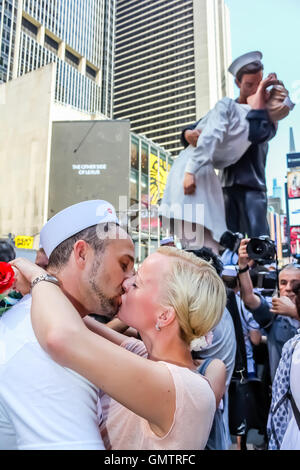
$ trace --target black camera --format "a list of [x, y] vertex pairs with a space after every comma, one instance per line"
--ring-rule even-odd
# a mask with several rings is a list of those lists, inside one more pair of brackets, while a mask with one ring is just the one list
[[276, 288], [277, 286], [277, 270], [271, 271], [261, 266], [257, 266], [250, 270], [250, 275], [254, 289], [255, 288], [263, 289], [260, 292], [262, 295], [271, 296]]
[[267, 264], [271, 263], [275, 260], [276, 254], [276, 246], [274, 241], [267, 236], [261, 236], [256, 238], [251, 238], [247, 246], [247, 251], [249, 258], [261, 264]]
[[238, 249], [240, 245], [241, 240], [244, 238], [242, 234], [238, 232], [234, 233], [228, 230], [222, 234], [220, 241], [220, 245], [225, 248], [228, 249], [233, 252], [237, 252]]

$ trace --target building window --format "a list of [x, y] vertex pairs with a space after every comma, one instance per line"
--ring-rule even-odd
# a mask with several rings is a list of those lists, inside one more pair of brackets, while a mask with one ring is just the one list
[[[138, 203], [139, 194], [138, 187], [138, 171], [136, 171], [132, 169], [131, 171], [130, 178], [130, 205], [132, 206]], [[133, 214], [133, 220], [135, 219], [136, 215], [137, 214]]]
[[56, 54], [57, 54], [59, 46], [57, 42], [49, 36], [46, 33], [45, 36], [45, 47], [50, 50]]
[[[147, 146], [143, 144], [142, 147], [141, 162], [142, 172], [147, 175], [148, 175], [148, 163], [149, 159], [148, 148]], [[147, 190], [148, 192], [148, 189]]]
[[139, 148], [138, 143], [137, 143], [133, 141], [131, 143], [131, 168], [133, 168], [137, 170], [139, 169]]
[[95, 81], [97, 72], [93, 69], [90, 66], [86, 65], [86, 75], [89, 79], [90, 78]]
[[23, 32], [24, 32], [35, 39], [36, 39], [38, 32], [38, 27], [33, 24], [25, 18], [23, 16], [22, 21], [22, 28]]
[[68, 50], [66, 48], [65, 55], [65, 61], [72, 66], [76, 68], [78, 68], [79, 62], [79, 58], [77, 57]]

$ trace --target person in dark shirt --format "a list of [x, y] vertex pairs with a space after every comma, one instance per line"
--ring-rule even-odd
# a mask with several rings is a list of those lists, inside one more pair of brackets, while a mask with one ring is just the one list
[[[270, 234], [266, 216], [267, 212], [267, 203], [265, 170], [268, 147], [268, 141], [275, 136], [277, 130], [266, 109], [254, 109], [248, 112], [247, 118], [249, 122], [249, 139], [251, 145], [236, 163], [224, 169], [220, 174], [224, 197], [226, 216], [226, 222], [228, 229], [234, 232], [240, 232], [250, 237]], [[229, 71], [234, 75], [236, 84], [241, 91], [236, 101], [246, 105], [248, 97], [255, 94], [263, 77], [263, 65], [261, 61], [262, 56], [261, 52], [250, 52], [239, 57], [229, 66]], [[190, 144], [195, 146], [199, 135], [199, 130], [195, 129], [198, 122], [182, 130], [181, 140], [184, 147]]]
[[243, 239], [240, 243], [238, 264], [239, 270], [239, 279], [241, 290], [241, 296], [246, 306], [252, 313], [255, 320], [266, 332], [269, 357], [271, 381], [273, 382], [280, 359], [283, 346], [286, 342], [296, 334], [300, 326], [300, 320], [295, 303], [296, 297], [293, 291], [295, 283], [300, 282], [300, 272], [299, 265], [295, 264], [290, 264], [282, 268], [279, 274], [279, 287], [278, 292], [270, 299], [264, 297], [258, 292], [253, 290], [253, 286], [249, 271], [249, 267], [250, 259], [247, 250], [249, 239]]

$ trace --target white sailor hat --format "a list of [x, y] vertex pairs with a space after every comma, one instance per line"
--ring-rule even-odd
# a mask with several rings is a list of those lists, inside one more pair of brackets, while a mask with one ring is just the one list
[[261, 60], [263, 56], [261, 52], [259, 51], [254, 51], [242, 55], [238, 57], [238, 58], [234, 60], [228, 69], [229, 72], [235, 77], [241, 68], [253, 62], [261, 62]]
[[173, 236], [170, 236], [170, 237], [162, 239], [160, 242], [160, 246], [162, 246], [166, 245], [170, 243], [174, 243], [174, 239]]
[[44, 250], [48, 258], [49, 258], [54, 249], [61, 243], [70, 237], [83, 230], [94, 225], [110, 222], [119, 224], [114, 207], [109, 202], [102, 200], [87, 200], [71, 206], [61, 211], [54, 216], [45, 224], [40, 233], [40, 245]]
[[237, 273], [236, 268], [234, 265], [228, 265], [223, 267], [222, 276], [237, 277]]

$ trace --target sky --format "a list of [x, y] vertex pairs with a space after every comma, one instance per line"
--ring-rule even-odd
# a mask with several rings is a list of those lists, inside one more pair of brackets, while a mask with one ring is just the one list
[[[285, 119], [279, 122], [279, 127], [276, 135], [270, 143], [267, 160], [266, 173], [268, 195], [272, 195], [273, 178], [277, 178], [277, 184], [282, 187], [286, 179], [287, 168], [286, 163], [286, 154], [289, 150], [289, 127], [293, 128], [296, 151], [300, 152], [300, 0], [225, 0], [230, 13], [232, 56], [233, 60], [244, 53], [257, 50], [263, 52], [264, 76], [272, 72], [276, 72], [278, 77], [289, 91], [290, 97], [296, 106]], [[235, 92], [238, 96], [238, 89], [235, 85]]]

